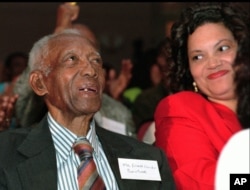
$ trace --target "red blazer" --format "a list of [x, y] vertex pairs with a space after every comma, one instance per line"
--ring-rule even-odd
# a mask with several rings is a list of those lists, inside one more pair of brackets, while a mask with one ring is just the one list
[[178, 190], [213, 190], [214, 188], [215, 169], [219, 154], [227, 141], [233, 134], [242, 129], [235, 113], [231, 110], [223, 105], [211, 102], [207, 100], [199, 94], [189, 91], [185, 91], [168, 96], [162, 100], [161, 100], [156, 109], [155, 115], [156, 129], [155, 135], [156, 139], [155, 145], [163, 149], [166, 154], [175, 179], [176, 185]]

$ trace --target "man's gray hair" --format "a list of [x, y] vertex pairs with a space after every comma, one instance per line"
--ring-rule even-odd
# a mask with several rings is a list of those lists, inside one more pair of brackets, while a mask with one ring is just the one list
[[46, 76], [47, 76], [51, 69], [50, 70], [50, 66], [47, 62], [47, 64], [44, 63], [46, 57], [47, 59], [49, 52], [49, 45], [52, 40], [58, 37], [66, 34], [67, 35], [76, 35], [81, 36], [80, 32], [76, 29], [66, 29], [59, 33], [53, 34], [52, 34], [42, 37], [41, 39], [34, 43], [34, 44], [29, 54], [29, 58], [28, 65], [30, 67], [30, 71], [37, 70], [35, 69], [42, 70]]
[[48, 65], [44, 63], [45, 58], [49, 55], [49, 42], [53, 39], [60, 35], [68, 34], [73, 35], [81, 35], [76, 29], [68, 29], [56, 34], [51, 34], [44, 37], [37, 41], [33, 46], [29, 54], [29, 60], [28, 65], [24, 72], [20, 76], [17, 81], [14, 87], [14, 92], [19, 95], [19, 96], [15, 105], [15, 112], [16, 118], [22, 127], [31, 125], [39, 121], [44, 115], [48, 111], [42, 97], [36, 95], [32, 89], [29, 84], [29, 76], [32, 71], [38, 69], [44, 71], [45, 75], [49, 73], [50, 69]]

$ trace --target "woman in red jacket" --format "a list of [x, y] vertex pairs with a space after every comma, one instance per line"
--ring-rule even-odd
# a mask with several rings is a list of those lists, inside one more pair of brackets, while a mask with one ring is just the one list
[[250, 81], [249, 42], [250, 38], [249, 33], [249, 17], [228, 4], [214, 3], [201, 3], [188, 8], [181, 16], [179, 20], [173, 25], [171, 37], [173, 41], [172, 48], [172, 54], [174, 62], [166, 76], [166, 84], [173, 94], [165, 98], [159, 103], [155, 113], [156, 131], [156, 146], [161, 147], [165, 152], [167, 156], [177, 185], [177, 189], [192, 190], [213, 190], [216, 164], [221, 150], [227, 141], [234, 133], [250, 126], [250, 114], [249, 87]]

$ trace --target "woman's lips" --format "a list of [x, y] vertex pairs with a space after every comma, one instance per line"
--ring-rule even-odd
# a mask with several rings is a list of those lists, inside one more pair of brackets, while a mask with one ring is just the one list
[[206, 77], [209, 79], [215, 79], [225, 75], [228, 73], [228, 70], [222, 70], [211, 74]]

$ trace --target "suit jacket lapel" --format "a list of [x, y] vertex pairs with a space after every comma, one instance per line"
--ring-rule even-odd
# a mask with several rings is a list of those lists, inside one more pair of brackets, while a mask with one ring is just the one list
[[135, 180], [131, 180], [121, 179], [121, 177], [118, 162], [118, 158], [130, 158], [134, 155], [136, 159], [136, 152], [132, 146], [131, 146], [126, 142], [119, 138], [115, 135], [110, 136], [110, 132], [107, 131], [98, 126], [96, 126], [96, 131], [105, 153], [115, 177], [120, 190], [135, 189], [136, 185]]
[[37, 189], [35, 190], [42, 189], [57, 189], [57, 172], [56, 159], [56, 155], [51, 135], [49, 129], [47, 121], [47, 117], [44, 117], [41, 123], [34, 127], [27, 137], [18, 149], [20, 153], [26, 156], [27, 160], [18, 165], [17, 169], [20, 174], [21, 179], [22, 177], [23, 185], [24, 189]]

